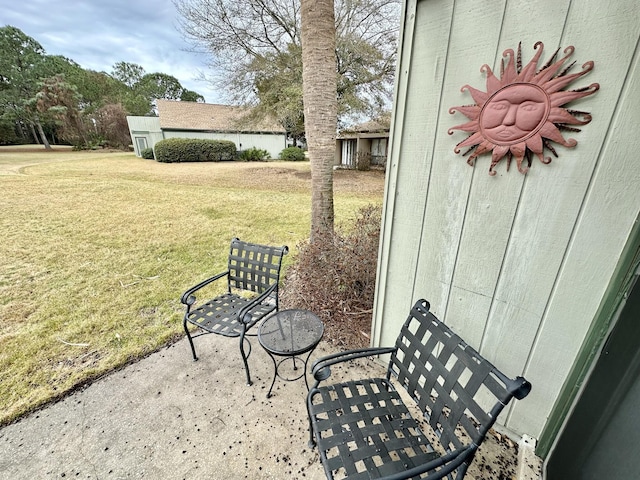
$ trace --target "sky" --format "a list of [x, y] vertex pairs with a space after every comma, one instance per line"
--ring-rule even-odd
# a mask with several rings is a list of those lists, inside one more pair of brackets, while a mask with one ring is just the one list
[[83, 68], [111, 73], [115, 64], [122, 61], [141, 65], [147, 73], [163, 73], [175, 77], [183, 87], [201, 94], [207, 103], [222, 103], [221, 96], [205, 81], [199, 80], [200, 74], [210, 74], [206, 54], [188, 52], [189, 46], [177, 30], [178, 15], [171, 0], [61, 0], [57, 1], [43, 0], [0, 0], [0, 26], [10, 25], [17, 28], [40, 44], [48, 55], [62, 55], [74, 61]]

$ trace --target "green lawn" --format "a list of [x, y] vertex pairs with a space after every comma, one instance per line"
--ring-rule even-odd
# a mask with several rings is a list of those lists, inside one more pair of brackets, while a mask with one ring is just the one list
[[[0, 396], [0, 426], [88, 381], [149, 353], [182, 336], [180, 296], [183, 290], [212, 274], [224, 270], [231, 237], [290, 247], [293, 254], [286, 257], [285, 268], [294, 259], [297, 243], [308, 237], [310, 216], [310, 167], [308, 162], [165, 164], [137, 158], [132, 154], [105, 152], [75, 152], [61, 148], [50, 151], [0, 147]], [[384, 173], [339, 171], [334, 175], [336, 222], [347, 221], [363, 205], [382, 202]]]

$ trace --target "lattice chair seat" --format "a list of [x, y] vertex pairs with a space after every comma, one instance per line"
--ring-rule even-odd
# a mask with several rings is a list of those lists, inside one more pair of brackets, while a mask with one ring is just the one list
[[398, 392], [384, 379], [376, 378], [342, 383], [319, 389], [319, 395], [314, 398], [312, 413], [316, 420], [315, 426], [318, 449], [326, 454], [326, 467], [339, 476], [343, 475], [351, 479], [368, 479], [381, 477], [422, 465], [439, 457], [402, 400]]
[[[247, 384], [252, 384], [247, 360], [251, 352], [251, 345], [247, 337], [251, 328], [272, 313], [278, 311], [278, 285], [283, 256], [288, 253], [288, 246], [276, 247], [245, 242], [235, 238], [231, 241], [227, 270], [208, 278], [186, 291], [181, 297], [181, 301], [186, 307], [183, 324], [191, 349], [194, 361], [198, 359], [192, 339], [204, 334], [214, 334], [240, 338], [240, 350], [246, 374]], [[226, 292], [211, 299], [199, 302], [196, 295], [205, 287], [219, 280], [226, 280]], [[201, 333], [193, 335], [188, 325], [194, 325], [200, 329]]]
[[[238, 320], [238, 313], [244, 308], [251, 304], [252, 299], [248, 299], [238, 295], [227, 293], [208, 301], [199, 307], [191, 311], [188, 316], [187, 321], [192, 324], [197, 326], [210, 333], [214, 333], [230, 337], [239, 337], [242, 333], [241, 323]], [[250, 307], [246, 312], [251, 319], [246, 324], [248, 329], [257, 321], [263, 318], [270, 313], [276, 310], [276, 304], [261, 304]]]
[[[316, 382], [306, 398], [310, 424], [311, 445], [317, 445], [327, 478], [370, 479], [435, 478], [462, 479], [478, 448], [500, 413], [513, 397], [521, 399], [528, 395], [532, 385], [521, 377], [511, 379], [505, 376], [433, 315], [426, 300], [420, 300], [415, 304], [396, 341], [395, 347], [363, 349], [330, 355], [318, 360], [312, 368]], [[361, 357], [391, 353], [386, 377], [344, 382], [332, 385], [320, 386], [331, 374], [331, 366]], [[394, 385], [401, 385], [407, 395], [401, 395]], [[408, 406], [405, 399], [413, 400]]]

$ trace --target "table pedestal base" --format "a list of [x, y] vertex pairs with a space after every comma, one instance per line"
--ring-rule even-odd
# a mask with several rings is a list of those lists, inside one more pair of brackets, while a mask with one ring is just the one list
[[[309, 352], [304, 360], [298, 356], [287, 356], [276, 361], [275, 355], [267, 351], [274, 364], [274, 376], [269, 390], [266, 397], [270, 399], [272, 390], [278, 377], [285, 381], [292, 382], [304, 377], [306, 388], [309, 390], [308, 380], [306, 374], [308, 361], [313, 351]], [[297, 376], [290, 378], [281, 374], [280, 369], [281, 364], [287, 361], [293, 362], [293, 371], [297, 371], [296, 360], [299, 362], [303, 362], [302, 372]]]

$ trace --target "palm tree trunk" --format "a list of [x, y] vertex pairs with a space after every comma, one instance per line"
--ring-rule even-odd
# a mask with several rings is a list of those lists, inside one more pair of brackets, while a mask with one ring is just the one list
[[319, 235], [333, 232], [334, 222], [333, 189], [333, 169], [335, 157], [337, 122], [337, 79], [334, 0], [301, 0], [301, 28], [303, 71], [303, 93], [306, 137], [311, 165], [312, 195], [311, 242]]

